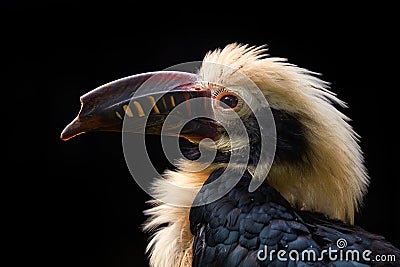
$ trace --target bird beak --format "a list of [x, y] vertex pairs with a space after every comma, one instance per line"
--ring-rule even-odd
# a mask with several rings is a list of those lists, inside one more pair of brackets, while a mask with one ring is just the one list
[[[85, 132], [102, 131], [108, 131], [171, 135], [184, 137], [191, 140], [210, 138], [215, 140], [219, 137], [220, 125], [212, 119], [211, 92], [207, 89], [196, 88], [197, 75], [191, 73], [171, 71], [164, 71], [141, 74], [128, 77], [103, 85], [80, 97], [81, 107], [78, 115], [61, 133], [61, 140], [67, 140]], [[189, 100], [198, 98], [203, 101], [196, 101], [197, 105], [191, 105]], [[174, 118], [168, 120], [168, 125], [163, 125], [169, 115]], [[201, 114], [201, 117], [190, 118], [197, 114]], [[179, 112], [172, 112], [176, 107]]]

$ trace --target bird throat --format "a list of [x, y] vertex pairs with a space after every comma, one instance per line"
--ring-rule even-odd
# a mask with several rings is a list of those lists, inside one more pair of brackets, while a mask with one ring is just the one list
[[[301, 124], [295, 117], [281, 110], [271, 108], [275, 123], [276, 133], [276, 147], [274, 160], [274, 164], [286, 164], [301, 163], [303, 156], [306, 152], [307, 144]], [[248, 135], [250, 150], [248, 162], [242, 164], [246, 164], [252, 168], [256, 167], [259, 161], [261, 150], [261, 141], [260, 130], [256, 118], [253, 114], [249, 118], [243, 121]], [[193, 143], [185, 139], [180, 139], [180, 147], [183, 155], [190, 160], [197, 160], [201, 157], [201, 153], [198, 144]], [[229, 163], [231, 156], [231, 151], [224, 149], [218, 149], [214, 159], [212, 163]], [[226, 135], [225, 138], [229, 138]]]

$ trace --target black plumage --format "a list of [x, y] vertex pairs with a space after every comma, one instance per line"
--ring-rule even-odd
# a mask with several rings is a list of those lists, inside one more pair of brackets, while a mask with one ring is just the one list
[[[264, 182], [255, 192], [249, 192], [248, 188], [251, 178], [250, 174], [246, 172], [236, 186], [223, 197], [211, 203], [191, 208], [190, 219], [191, 230], [194, 236], [193, 257], [193, 266], [400, 266], [400, 251], [394, 247], [382, 237], [367, 232], [359, 227], [347, 224], [341, 221], [328, 219], [322, 214], [293, 209], [287, 201], [273, 188]], [[212, 189], [200, 190], [195, 201], [202, 201], [223, 183], [218, 179], [225, 170], [221, 168], [213, 172], [205, 184], [217, 181], [216, 187]], [[287, 254], [280, 256], [288, 261], [281, 261], [277, 256], [277, 251], [283, 251]], [[342, 248], [337, 246], [338, 239], [348, 243]], [[375, 261], [383, 254], [388, 261], [382, 262]], [[292, 260], [298, 257], [296, 253], [289, 255], [294, 250], [299, 253], [298, 260]], [[235, 175], [233, 172], [227, 175]], [[224, 182], [229, 183], [230, 179]]]

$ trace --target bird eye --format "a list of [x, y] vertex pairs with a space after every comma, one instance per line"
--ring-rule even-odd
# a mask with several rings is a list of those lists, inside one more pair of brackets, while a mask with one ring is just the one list
[[[233, 95], [225, 95], [221, 97], [220, 100], [222, 102], [232, 109], [234, 109], [238, 104], [238, 100], [237, 96]], [[220, 105], [223, 107], [227, 108], [228, 107], [224, 106]]]
[[232, 110], [236, 111], [240, 110], [242, 101], [237, 95], [231, 92], [224, 91], [224, 92], [219, 93], [216, 97], [217, 101], [218, 99], [218, 104], [220, 108], [227, 111]]

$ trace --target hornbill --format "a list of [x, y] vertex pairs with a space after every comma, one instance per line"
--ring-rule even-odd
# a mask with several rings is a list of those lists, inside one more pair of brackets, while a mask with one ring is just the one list
[[[369, 181], [357, 135], [348, 123], [348, 118], [334, 106], [347, 106], [329, 90], [329, 84], [319, 78], [317, 74], [289, 63], [285, 59], [268, 56], [266, 47], [233, 43], [223, 48], [207, 53], [196, 73], [177, 71], [152, 72], [128, 77], [103, 85], [81, 97], [81, 109], [78, 115], [62, 132], [61, 139], [67, 140], [81, 133], [93, 131], [122, 131], [180, 136], [182, 156], [175, 169], [165, 171], [161, 178], [152, 183], [153, 200], [149, 203], [153, 206], [144, 213], [149, 216], [143, 229], [153, 233], [148, 246], [151, 266], [359, 266], [380, 265], [384, 266], [400, 264], [400, 251], [383, 237], [368, 232], [354, 225], [354, 216], [362, 203]], [[261, 91], [273, 118], [275, 152], [271, 165], [261, 156], [263, 152], [261, 144], [262, 130], [255, 112], [262, 108], [262, 101], [246, 84], [243, 77], [247, 77]], [[196, 98], [207, 98], [202, 107], [210, 115], [205, 118], [197, 117], [185, 123], [176, 135], [176, 124], [162, 132], [163, 125], [176, 107]], [[202, 168], [200, 143], [205, 137], [212, 140], [216, 153], [213, 162]], [[234, 163], [232, 168], [228, 168], [232, 155], [245, 149], [249, 149], [249, 157]], [[225, 125], [231, 125], [234, 130], [239, 123], [244, 126], [246, 137], [234, 131], [228, 134]], [[206, 199], [222, 188], [229, 188], [219, 197], [208, 201]], [[391, 261], [381, 262], [377, 261], [379, 255], [391, 255]], [[134, 125], [145, 119], [143, 132]], [[263, 181], [251, 191], [250, 184], [256, 180]], [[143, 84], [146, 90], [140, 95], [135, 94]], [[220, 177], [238, 177], [234, 182]], [[192, 112], [190, 105], [186, 105], [186, 113]], [[182, 111], [174, 118], [184, 118]], [[206, 150], [212, 147], [205, 145]]]

